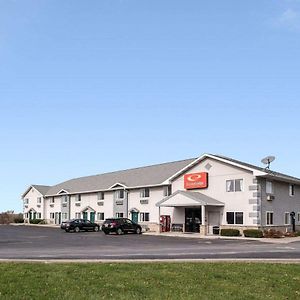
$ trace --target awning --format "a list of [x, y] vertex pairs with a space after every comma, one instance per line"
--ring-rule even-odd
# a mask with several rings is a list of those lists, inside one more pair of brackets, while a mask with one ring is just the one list
[[201, 193], [200, 192], [196, 192], [184, 191], [178, 190], [173, 194], [163, 199], [157, 203], [156, 202], [156, 206], [161, 207], [181, 207], [202, 206], [224, 206], [224, 203], [217, 200]]

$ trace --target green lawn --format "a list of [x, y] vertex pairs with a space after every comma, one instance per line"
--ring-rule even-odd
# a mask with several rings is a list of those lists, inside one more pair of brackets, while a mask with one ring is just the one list
[[215, 299], [277, 299], [300, 299], [300, 265], [293, 264], [204, 263], [125, 263], [121, 264], [113, 263], [56, 264], [34, 263], [1, 263], [0, 268], [0, 299]]

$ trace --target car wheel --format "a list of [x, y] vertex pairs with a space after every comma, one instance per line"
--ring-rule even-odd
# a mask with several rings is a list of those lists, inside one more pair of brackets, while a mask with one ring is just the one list
[[118, 235], [122, 235], [123, 234], [123, 230], [120, 228], [118, 228], [116, 232]]
[[97, 226], [94, 227], [94, 232], [98, 232], [99, 231], [99, 227]]
[[141, 234], [141, 232], [142, 232], [140, 228], [139, 227], [137, 228], [136, 229], [135, 233], [137, 234]]
[[104, 231], [104, 234], [107, 235], [110, 233], [108, 231]]
[[80, 232], [80, 229], [77, 225], [74, 229], [74, 230], [76, 233]]

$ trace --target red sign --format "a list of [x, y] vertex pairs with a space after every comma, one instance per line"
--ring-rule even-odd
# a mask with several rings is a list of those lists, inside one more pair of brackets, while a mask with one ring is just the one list
[[204, 172], [202, 172], [198, 173], [188, 174], [184, 175], [184, 188], [187, 189], [200, 189], [207, 188], [208, 186], [208, 173]]

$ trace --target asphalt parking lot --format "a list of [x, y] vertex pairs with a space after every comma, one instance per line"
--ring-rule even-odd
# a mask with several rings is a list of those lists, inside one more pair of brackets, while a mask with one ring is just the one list
[[146, 259], [232, 259], [251, 259], [255, 258], [268, 259], [300, 259], [300, 242], [295, 242], [287, 244], [282, 244], [262, 243], [258, 241], [219, 239], [202, 239], [174, 237], [128, 234], [119, 236], [115, 235], [106, 235], [101, 232], [91, 232], [67, 233], [59, 228], [55, 228], [28, 226], [18, 226], [2, 225], [0, 228], [0, 259], [8, 259], [57, 260], [64, 259], [111, 260]]

